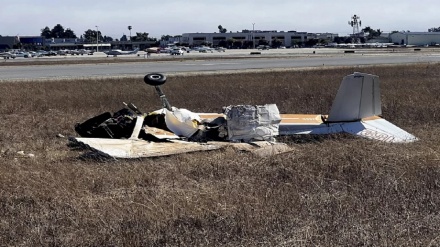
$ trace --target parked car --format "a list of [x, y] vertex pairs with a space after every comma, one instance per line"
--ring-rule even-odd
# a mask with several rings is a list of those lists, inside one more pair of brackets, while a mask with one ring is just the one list
[[159, 51], [159, 53], [171, 53], [172, 50], [168, 48], [161, 48]]
[[31, 57], [33, 57], [37, 56], [37, 53], [33, 51], [30, 51], [28, 52]]
[[56, 56], [57, 54], [57, 52], [53, 51], [38, 51], [37, 54], [38, 54], [37, 57], [50, 56]]
[[27, 52], [18, 52], [16, 53], [15, 54], [16, 57], [30, 58], [32, 56]]
[[260, 45], [256, 48], [259, 50], [269, 50], [270, 48], [270, 46], [266, 45]]
[[58, 49], [57, 54], [61, 56], [69, 54], [69, 50], [59, 50]]
[[181, 49], [179, 48], [175, 49], [174, 49], [169, 53], [172, 55], [184, 55], [185, 52]]

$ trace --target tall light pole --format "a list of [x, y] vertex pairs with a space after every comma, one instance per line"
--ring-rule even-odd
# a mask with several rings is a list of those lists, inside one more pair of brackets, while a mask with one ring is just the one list
[[131, 38], [131, 34], [132, 26], [128, 26], [128, 30], [130, 31], [130, 39], [131, 49], [133, 49], [133, 44]]
[[252, 35], [253, 43], [253, 49], [255, 49], [255, 33], [254, 35], [255, 28], [254, 30], [255, 23], [252, 23], [253, 27]]
[[99, 33], [98, 26], [95, 26], [97, 31], [96, 34], [97, 32], [96, 37], [97, 35], [96, 48], [97, 53], [98, 51], [98, 47], [99, 37]]
[[128, 29], [130, 33], [130, 42], [131, 40], [131, 34], [132, 26], [128, 26]]

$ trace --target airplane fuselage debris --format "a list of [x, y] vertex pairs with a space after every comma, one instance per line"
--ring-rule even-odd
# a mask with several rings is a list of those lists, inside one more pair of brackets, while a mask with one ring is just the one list
[[144, 81], [155, 88], [162, 102], [163, 108], [143, 115], [133, 104], [114, 114], [104, 113], [76, 126], [76, 131], [83, 137], [69, 137], [70, 142], [84, 146], [101, 155], [116, 158], [132, 158], [153, 157], [199, 151], [213, 150], [228, 146], [234, 146], [241, 150], [245, 150], [264, 156], [287, 152], [293, 149], [284, 144], [275, 142], [278, 135], [324, 134], [347, 133], [373, 140], [391, 143], [406, 143], [417, 141], [416, 137], [382, 118], [379, 82], [379, 76], [361, 73], [355, 73], [345, 77], [342, 81], [329, 115], [313, 114], [280, 114], [276, 105], [270, 104], [262, 106], [244, 105], [236, 105], [224, 107], [224, 113], [196, 113], [171, 106], [160, 86], [166, 82], [166, 77], [161, 74], [149, 74], [145, 76]]

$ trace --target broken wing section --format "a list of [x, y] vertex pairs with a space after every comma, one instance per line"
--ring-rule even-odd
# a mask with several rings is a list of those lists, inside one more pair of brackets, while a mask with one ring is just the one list
[[171, 140], [168, 142], [150, 142], [142, 140], [124, 139], [83, 138], [70, 137], [69, 141], [74, 144], [84, 146], [92, 151], [92, 154], [98, 154], [104, 157], [108, 157], [125, 159], [142, 158], [165, 156], [201, 151], [216, 150], [227, 146], [231, 146], [237, 150], [250, 152], [258, 156], [263, 157], [289, 152], [294, 149], [283, 143], [275, 143], [264, 141], [259, 141], [248, 143], [213, 142], [203, 143], [182, 141], [178, 140]]
[[329, 124], [324, 122], [322, 115], [310, 114], [281, 114], [281, 122], [279, 125], [279, 134], [282, 135], [308, 134], [331, 134], [343, 132], [342, 128], [341, 128], [339, 123], [333, 123]]
[[382, 118], [376, 117], [373, 119], [367, 119], [362, 121], [356, 122], [342, 123], [341, 126], [344, 132], [352, 134], [363, 137], [369, 139], [377, 140], [390, 143], [408, 143], [413, 142], [418, 140], [415, 136], [411, 134]]
[[165, 156], [184, 153], [209, 150], [215, 150], [220, 148], [223, 146], [203, 143], [189, 142], [175, 140], [171, 140], [168, 142], [150, 142], [142, 140], [126, 139], [115, 139], [93, 138], [78, 138], [73, 137], [69, 138], [70, 142], [83, 145], [88, 148], [105, 156], [110, 156], [116, 158], [125, 158], [123, 159]]

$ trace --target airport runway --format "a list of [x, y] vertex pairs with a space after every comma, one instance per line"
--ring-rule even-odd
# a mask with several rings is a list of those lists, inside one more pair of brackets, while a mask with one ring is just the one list
[[270, 69], [285, 69], [315, 67], [352, 66], [378, 65], [381, 64], [401, 64], [427, 62], [440, 62], [440, 54], [431, 53], [427, 54], [423, 53], [409, 53], [405, 54], [335, 54], [330, 56], [314, 55], [294, 57], [240, 58], [242, 59], [217, 59], [213, 58], [207, 59], [202, 57], [192, 60], [160, 61], [152, 61], [124, 63], [102, 64], [60, 65], [22, 66], [0, 67], [0, 81], [68, 78], [104, 77], [139, 76], [154, 72], [169, 74], [179, 73], [200, 72], [227, 72], [245, 70], [254, 70], [258, 71]]

